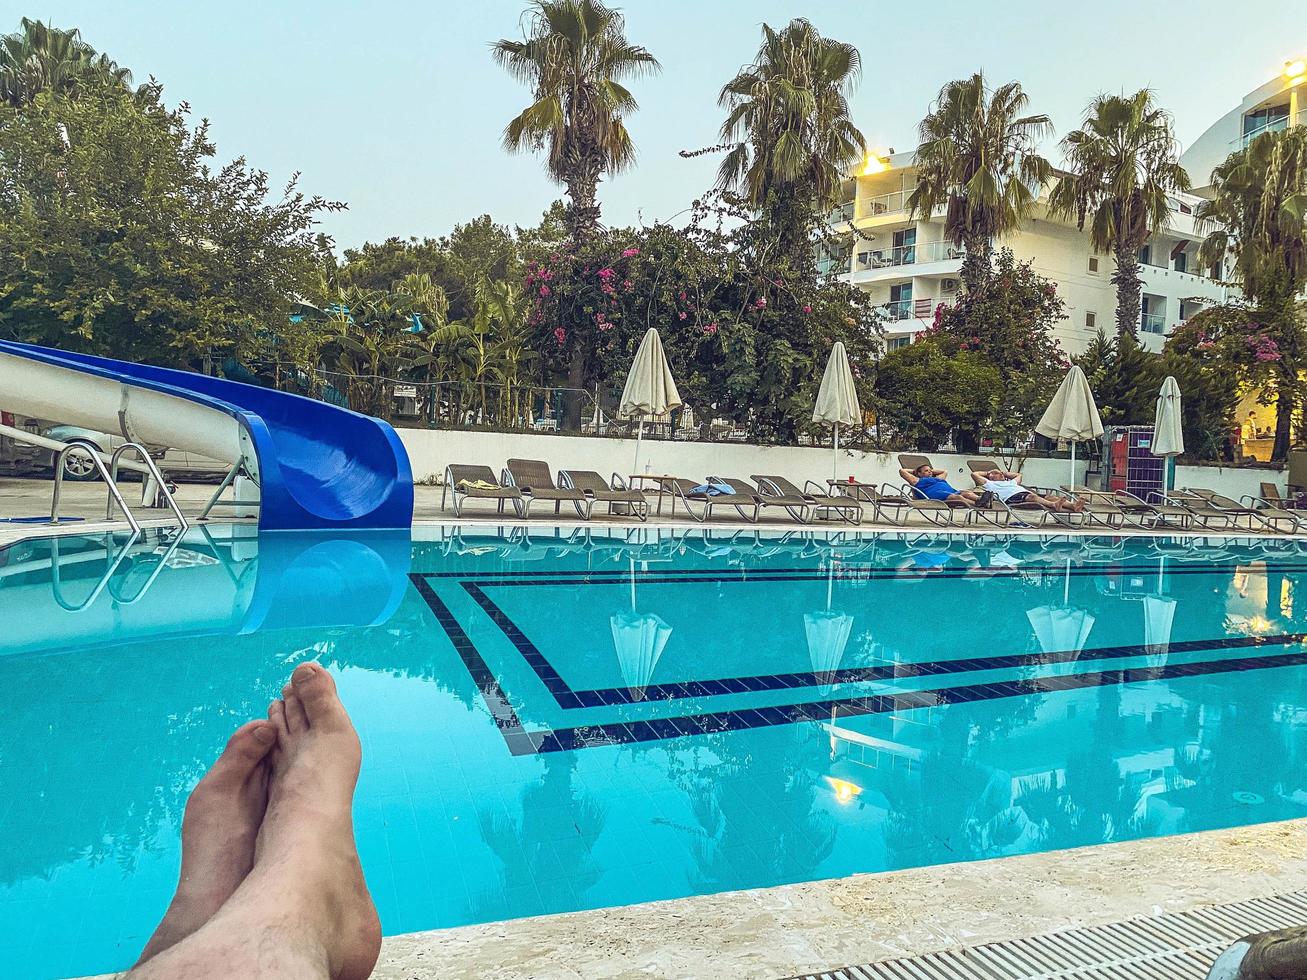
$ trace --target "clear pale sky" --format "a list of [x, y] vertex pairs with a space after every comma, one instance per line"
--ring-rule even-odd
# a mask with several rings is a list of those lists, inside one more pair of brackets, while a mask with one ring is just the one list
[[[561, 190], [544, 176], [536, 157], [506, 155], [499, 142], [504, 123], [528, 103], [529, 93], [491, 62], [487, 42], [520, 33], [521, 0], [378, 0], [368, 3], [339, 0], [39, 0], [31, 5], [0, 0], [0, 34], [16, 29], [23, 14], [82, 29], [87, 40], [144, 79], [152, 73], [164, 83], [167, 102], [189, 101], [195, 115], [211, 118], [221, 159], [243, 155], [278, 181], [299, 170], [305, 191], [348, 202], [348, 210], [323, 222], [341, 248], [396, 235], [434, 236], [484, 212], [505, 223], [532, 224]], [[1151, 87], [1174, 114], [1181, 141], [1192, 141], [1251, 90], [1275, 75], [1289, 56], [1307, 54], [1307, 5], [1299, 0], [1210, 0], [1067, 3], [958, 0], [892, 4], [873, 0], [631, 0], [623, 4], [630, 40], [646, 45], [664, 65], [661, 75], [632, 83], [642, 108], [629, 122], [640, 154], [636, 168], [600, 185], [605, 222], [615, 224], [671, 218], [712, 182], [716, 157], [681, 160], [676, 151], [713, 144], [722, 117], [716, 92], [757, 49], [760, 25], [806, 15], [823, 33], [858, 45], [865, 70], [852, 102], [856, 122], [874, 146], [913, 148], [916, 126], [941, 84], [982, 67], [993, 81], [1021, 80], [1034, 109], [1051, 114], [1059, 135], [1075, 127], [1094, 93]]]

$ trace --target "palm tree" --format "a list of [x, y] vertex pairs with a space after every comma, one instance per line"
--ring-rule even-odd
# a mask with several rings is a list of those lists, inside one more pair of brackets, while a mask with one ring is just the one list
[[1195, 214], [1200, 227], [1208, 233], [1199, 253], [1202, 262], [1215, 266], [1231, 259], [1234, 277], [1253, 306], [1256, 318], [1267, 326], [1276, 343], [1278, 358], [1273, 363], [1277, 397], [1277, 424], [1272, 459], [1287, 459], [1292, 415], [1305, 389], [1301, 374], [1307, 360], [1307, 324], [1296, 300], [1307, 287], [1307, 128], [1298, 126], [1279, 132], [1262, 133], [1212, 171], [1212, 199], [1201, 202]]
[[77, 29], [62, 30], [38, 21], [22, 18], [19, 31], [0, 37], [0, 101], [15, 107], [30, 104], [41, 92], [71, 93], [91, 79], [99, 79], [128, 89], [132, 74], [86, 43]]
[[994, 240], [1014, 231], [1034, 206], [1040, 190], [1051, 174], [1051, 164], [1036, 152], [1038, 140], [1052, 130], [1047, 115], [1026, 114], [1028, 99], [1018, 82], [1010, 82], [990, 92], [982, 72], [968, 78], [952, 81], [943, 87], [932, 110], [921, 123], [916, 154], [917, 183], [906, 204], [913, 217], [930, 217], [938, 207], [945, 207], [945, 235], [966, 251], [960, 274], [967, 289], [973, 292], [982, 289], [989, 277]]
[[1092, 246], [1099, 252], [1112, 252], [1116, 266], [1112, 279], [1117, 291], [1116, 321], [1118, 335], [1137, 332], [1140, 321], [1142, 281], [1139, 275], [1139, 252], [1152, 234], [1166, 227], [1170, 214], [1169, 195], [1190, 190], [1189, 176], [1178, 161], [1179, 149], [1170, 115], [1154, 104], [1150, 90], [1142, 89], [1131, 96], [1101, 95], [1092, 102], [1081, 129], [1069, 133], [1061, 142], [1069, 172], [1060, 177], [1049, 199], [1054, 212], [1076, 219], [1078, 228], [1089, 226]]
[[574, 242], [580, 243], [598, 227], [597, 186], [603, 174], [619, 172], [634, 161], [634, 145], [623, 121], [638, 105], [622, 80], [659, 70], [659, 62], [643, 47], [627, 42], [622, 15], [596, 0], [539, 0], [534, 4], [524, 40], [502, 39], [492, 45], [494, 57], [512, 76], [533, 88], [534, 102], [506, 125], [503, 138], [505, 147], [513, 152], [546, 148], [548, 173], [565, 186], [571, 202], [567, 215], [569, 232]]
[[[732, 147], [719, 168], [717, 187], [737, 190], [752, 208], [770, 211], [777, 231], [789, 230], [803, 234], [789, 238], [792, 246], [805, 248], [813, 217], [838, 202], [841, 181], [864, 153], [865, 139], [852, 122], [847, 98], [860, 72], [860, 55], [855, 46], [822, 36], [808, 20], [797, 17], [779, 32], [763, 24], [763, 41], [754, 60], [721, 89], [719, 104], [729, 112], [721, 128], [721, 139]], [[795, 204], [807, 205], [807, 213], [795, 213]]]

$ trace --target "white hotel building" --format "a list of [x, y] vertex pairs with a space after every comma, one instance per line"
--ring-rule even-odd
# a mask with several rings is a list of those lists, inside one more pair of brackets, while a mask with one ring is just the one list
[[[832, 228], [854, 236], [845, 279], [870, 293], [887, 310], [886, 341], [888, 350], [908, 343], [932, 322], [935, 305], [954, 301], [959, 285], [962, 252], [944, 237], [942, 208], [929, 217], [911, 217], [906, 203], [917, 181], [912, 152], [890, 153], [882, 157], [870, 156], [862, 171], [845, 181], [845, 203], [832, 214]], [[1094, 252], [1087, 233], [1048, 211], [1046, 186], [1032, 216], [996, 246], [1010, 248], [1018, 259], [1031, 261], [1036, 272], [1053, 280], [1066, 306], [1066, 319], [1054, 328], [1054, 335], [1068, 354], [1079, 354], [1100, 329], [1114, 333], [1116, 296], [1111, 279], [1115, 264], [1111, 255]], [[1201, 196], [1175, 195], [1167, 229], [1153, 236], [1140, 254], [1143, 291], [1139, 337], [1146, 348], [1159, 351], [1167, 334], [1207, 303], [1223, 301], [1233, 291], [1219, 281], [1220, 270], [1201, 268], [1197, 254], [1204, 237], [1192, 217]], [[1292, 63], [1283, 76], [1259, 88], [1212, 127], [1181, 157], [1199, 195], [1206, 189], [1212, 167], [1259, 132], [1307, 122], [1307, 90], [1300, 97], [1299, 84], [1307, 75]]]

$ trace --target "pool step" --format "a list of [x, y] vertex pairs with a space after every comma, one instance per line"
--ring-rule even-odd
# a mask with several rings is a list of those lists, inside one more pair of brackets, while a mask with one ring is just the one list
[[788, 980], [1204, 980], [1213, 961], [1236, 940], [1246, 935], [1307, 924], [1307, 890], [1277, 896], [1166, 914], [947, 951], [907, 957], [793, 977]]

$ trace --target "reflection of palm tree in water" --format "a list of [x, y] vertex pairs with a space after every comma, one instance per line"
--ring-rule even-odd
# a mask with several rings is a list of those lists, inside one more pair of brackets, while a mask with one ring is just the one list
[[493, 805], [479, 812], [479, 828], [482, 839], [501, 861], [498, 887], [472, 896], [473, 914], [479, 920], [494, 920], [520, 915], [518, 902], [508, 897], [557, 877], [562, 862], [573, 890], [579, 895], [596, 883], [602, 874], [590, 853], [605, 824], [606, 810], [578, 789], [575, 779], [577, 754], [571, 752], [540, 755], [543, 769], [540, 779], [525, 786], [520, 795], [520, 817], [508, 817]]
[[0, 850], [0, 883], [7, 884], [46, 875], [73, 861], [115, 862], [130, 870], [163, 827], [178, 827], [189, 790], [221, 750], [236, 724], [265, 715], [268, 703], [278, 696], [291, 664], [319, 658], [331, 668], [356, 666], [426, 679], [469, 703], [476, 692], [465, 671], [450, 670], [449, 656], [436, 651], [417, 605], [406, 603], [385, 626], [259, 633], [178, 644], [174, 641], [146, 641], [55, 656], [0, 658], [0, 683], [7, 704], [24, 706], [4, 719], [5, 757], [13, 760], [14, 745], [27, 747], [23, 765], [0, 765], [0, 799], [30, 801], [8, 809], [5, 830], [24, 846]]
[[[690, 850], [698, 867], [693, 887], [699, 891], [713, 891], [809, 878], [833, 850], [837, 829], [833, 818], [815, 807], [817, 793], [829, 791], [811, 767], [814, 758], [824, 758], [824, 734], [814, 727], [812, 738], [801, 743], [784, 727], [754, 731], [767, 745], [726, 735], [707, 735], [706, 758], [696, 751], [695, 760], [677, 759], [668, 775], [686, 792], [697, 826], [685, 828], [692, 837]], [[740, 854], [752, 852], [753, 860], [741, 860]], [[765, 840], [758, 836], [761, 828], [766, 828]]]

